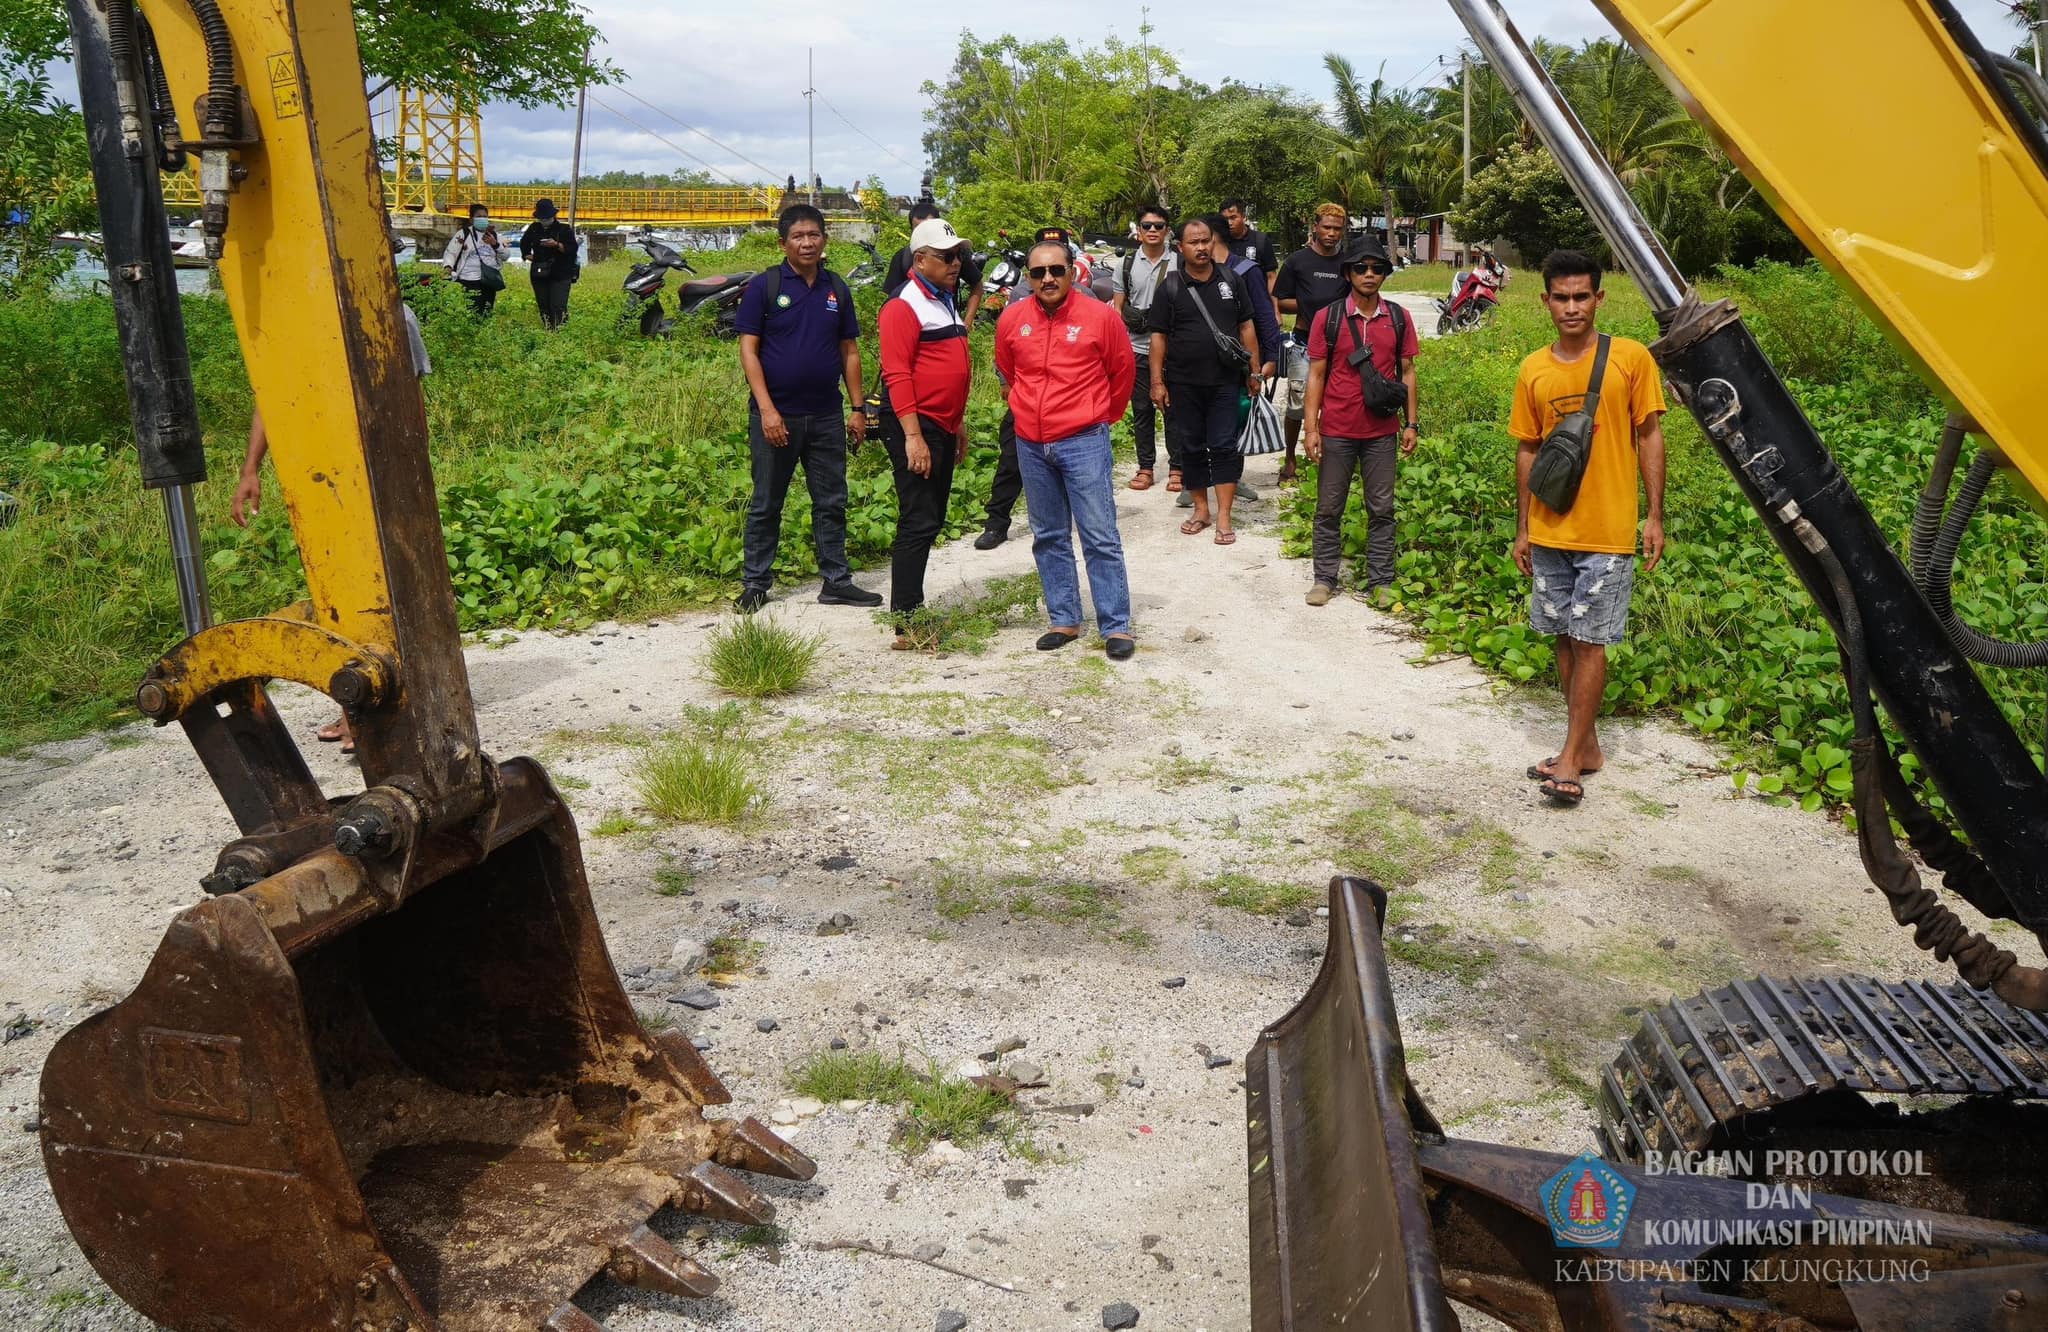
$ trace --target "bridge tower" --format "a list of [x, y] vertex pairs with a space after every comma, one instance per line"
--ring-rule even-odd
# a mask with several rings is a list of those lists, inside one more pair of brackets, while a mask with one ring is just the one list
[[400, 85], [384, 98], [378, 110], [378, 134], [394, 142], [394, 159], [386, 176], [388, 203], [395, 212], [451, 212], [482, 196], [485, 183], [480, 117], [475, 106], [461, 106], [445, 95]]

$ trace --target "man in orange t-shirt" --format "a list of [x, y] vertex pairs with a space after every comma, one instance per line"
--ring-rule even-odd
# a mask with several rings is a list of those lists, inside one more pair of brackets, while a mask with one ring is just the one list
[[1527, 356], [1519, 369], [1509, 429], [1519, 442], [1517, 528], [1512, 555], [1520, 571], [1532, 577], [1531, 624], [1536, 631], [1552, 637], [1569, 716], [1566, 740], [1557, 755], [1528, 769], [1552, 803], [1575, 806], [1584, 796], [1582, 778], [1604, 765], [1595, 725], [1607, 679], [1606, 647], [1621, 641], [1634, 580], [1638, 533], [1638, 474], [1648, 501], [1639, 536], [1645, 573], [1655, 568], [1662, 556], [1665, 449], [1660, 420], [1667, 408], [1658, 369], [1645, 346], [1631, 339], [1612, 336], [1583, 481], [1568, 512], [1555, 512], [1530, 493], [1530, 474], [1540, 445], [1565, 417], [1581, 409], [1589, 387], [1598, 348], [1597, 312], [1604, 299], [1599, 264], [1577, 251], [1557, 251], [1543, 263], [1544, 302], [1559, 336], [1554, 343]]

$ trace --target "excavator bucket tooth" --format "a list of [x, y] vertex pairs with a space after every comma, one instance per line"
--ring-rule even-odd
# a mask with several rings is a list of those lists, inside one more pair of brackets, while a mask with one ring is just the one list
[[1410, 1089], [1381, 939], [1386, 894], [1368, 881], [1339, 877], [1330, 883], [1329, 939], [1321, 970], [1300, 1004], [1262, 1032], [1246, 1064], [1253, 1332], [1308, 1332], [1341, 1324], [1387, 1332], [1455, 1332], [1459, 1325], [1446, 1299], [1412, 1130], [1438, 1128]]
[[737, 1175], [708, 1159], [690, 1169], [682, 1180], [683, 1194], [678, 1206], [684, 1211], [718, 1220], [754, 1225], [768, 1225], [775, 1217], [775, 1207]]
[[175, 918], [135, 993], [65, 1034], [42, 1077], [43, 1152], [56, 1199], [88, 1258], [120, 1297], [173, 1332], [410, 1325], [418, 1332], [494, 1332], [549, 1324], [658, 1209], [688, 1200], [713, 1214], [752, 1219], [772, 1209], [712, 1161], [722, 1137], [700, 1108], [716, 1078], [644, 1032], [603, 944], [570, 814], [535, 763], [517, 759], [500, 767], [498, 819], [482, 847], [429, 838], [395, 902], [354, 858], [323, 848], [251, 887], [200, 902]]
[[657, 1045], [675, 1066], [678, 1074], [691, 1089], [700, 1106], [728, 1104], [732, 1098], [729, 1091], [704, 1060], [689, 1038], [678, 1032], [661, 1032], [656, 1038]]
[[540, 1332], [607, 1332], [604, 1324], [572, 1303], [565, 1301], [556, 1308], [540, 1326]]
[[692, 1260], [678, 1253], [669, 1243], [643, 1224], [616, 1247], [606, 1271], [623, 1284], [686, 1298], [706, 1298], [720, 1285], [718, 1277]]
[[714, 1158], [719, 1164], [756, 1173], [794, 1181], [808, 1181], [815, 1176], [817, 1168], [814, 1161], [757, 1120], [750, 1117], [740, 1122], [724, 1121], [713, 1126], [721, 1136]]

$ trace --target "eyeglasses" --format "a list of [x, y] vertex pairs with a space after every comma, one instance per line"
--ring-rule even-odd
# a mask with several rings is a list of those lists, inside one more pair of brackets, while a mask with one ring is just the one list
[[1139, 231], [1162, 231], [1166, 229], [1167, 223], [1160, 221], [1143, 221], [1136, 224]]
[[962, 252], [957, 249], [939, 250], [929, 249], [919, 252], [937, 259], [941, 262], [950, 264], [962, 262]]
[[1036, 266], [1028, 268], [1028, 275], [1035, 280], [1042, 280], [1050, 277], [1054, 278], [1065, 277], [1069, 271], [1069, 266], [1064, 264]]
[[1358, 265], [1356, 271], [1384, 277], [1391, 274], [1391, 268], [1373, 263]]

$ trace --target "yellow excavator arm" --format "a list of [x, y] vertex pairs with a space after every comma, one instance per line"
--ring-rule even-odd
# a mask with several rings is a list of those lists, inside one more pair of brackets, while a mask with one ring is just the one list
[[2039, 346], [2044, 327], [2044, 266], [2048, 266], [2048, 178], [2042, 171], [2042, 128], [2021, 108], [1946, 0], [1596, 0], [1603, 12], [1660, 71], [1673, 90], [1815, 254], [1851, 285], [1877, 320], [2022, 474], [2037, 496], [2048, 496], [2048, 410], [2043, 410], [2040, 360], [2020, 350]]

